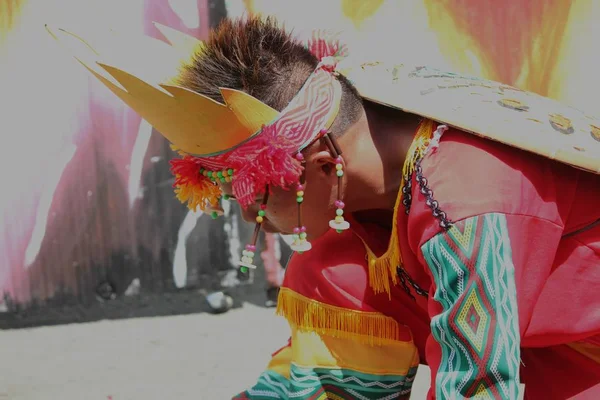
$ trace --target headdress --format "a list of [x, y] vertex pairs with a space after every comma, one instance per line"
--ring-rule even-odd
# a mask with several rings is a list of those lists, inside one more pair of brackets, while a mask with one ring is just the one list
[[[304, 158], [301, 151], [319, 139], [324, 140], [336, 161], [336, 171], [339, 181], [343, 176], [343, 165], [340, 147], [328, 132], [339, 111], [342, 92], [335, 70], [338, 60], [345, 55], [346, 49], [336, 40], [329, 40], [325, 32], [317, 30], [306, 46], [320, 61], [298, 93], [280, 113], [245, 92], [228, 88], [219, 88], [224, 102], [220, 103], [200, 94], [175, 85], [161, 73], [153, 77], [148, 70], [158, 55], [177, 62], [169, 65], [172, 79], [177, 71], [177, 63], [186, 62], [194, 54], [201, 56], [204, 47], [201, 41], [169, 28], [156, 24], [171, 45], [149, 37], [135, 38], [123, 38], [114, 34], [88, 42], [65, 30], [49, 31], [57, 39], [71, 48], [77, 60], [115, 94], [137, 112], [170, 141], [180, 157], [171, 161], [171, 169], [175, 176], [175, 191], [178, 198], [192, 209], [199, 208], [216, 216], [220, 214], [219, 201], [222, 195], [218, 183], [230, 183], [234, 196], [244, 209], [256, 202], [257, 196], [262, 196], [263, 200], [256, 219], [256, 228], [252, 243], [246, 246], [240, 265], [252, 268], [256, 242], [261, 225], [264, 221], [270, 188], [276, 186], [284, 188], [295, 187], [298, 206], [298, 225], [294, 230], [293, 250], [306, 251], [311, 247], [306, 238], [306, 230], [301, 221], [301, 207], [305, 194]], [[343, 216], [344, 206], [339, 188], [335, 217], [330, 223], [331, 228], [341, 231], [349, 227]], [[145, 54], [153, 54], [153, 58], [143, 59]]]

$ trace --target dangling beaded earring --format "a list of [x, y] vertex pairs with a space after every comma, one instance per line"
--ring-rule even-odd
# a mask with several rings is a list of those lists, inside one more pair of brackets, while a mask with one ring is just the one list
[[302, 225], [302, 205], [304, 198], [304, 187], [306, 182], [305, 169], [305, 161], [302, 153], [298, 152], [295, 157], [299, 161], [301, 162], [303, 169], [300, 179], [296, 187], [298, 224], [293, 231], [293, 238], [294, 240], [290, 248], [295, 251], [301, 254], [302, 252], [309, 251], [312, 247], [311, 243], [307, 241], [306, 227]]
[[338, 181], [337, 190], [337, 199], [334, 204], [336, 208], [336, 216], [334, 219], [329, 221], [329, 226], [339, 233], [350, 228], [350, 224], [343, 218], [345, 204], [342, 200], [342, 181], [344, 173], [343, 168], [343, 163], [342, 152], [334, 137], [329, 132], [325, 132], [323, 136], [324, 141], [333, 157], [335, 157], [336, 167], [336, 173]]
[[252, 269], [256, 269], [256, 265], [253, 264], [253, 260], [255, 255], [256, 250], [256, 246], [261, 228], [266, 212], [265, 212], [269, 194], [269, 189], [267, 186], [265, 193], [264, 198], [257, 215], [256, 219], [256, 223], [252, 238], [251, 243], [246, 245], [245, 250], [243, 250], [242, 255], [241, 261], [239, 263], [240, 269], [243, 273], [247, 272], [249, 268]]

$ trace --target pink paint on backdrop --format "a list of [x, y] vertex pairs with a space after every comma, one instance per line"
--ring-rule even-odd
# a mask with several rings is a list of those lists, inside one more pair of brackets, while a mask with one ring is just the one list
[[[69, 111], [73, 122], [70, 126], [74, 128], [70, 135], [66, 132], [38, 132], [41, 135], [71, 136], [72, 142], [63, 146], [67, 151], [72, 145], [74, 150], [60, 172], [46, 211], [40, 207], [44, 200], [42, 175], [27, 177], [27, 185], [14, 188], [24, 195], [17, 201], [3, 202], [0, 212], [4, 219], [4, 226], [0, 231], [0, 262], [0, 293], [7, 292], [14, 301], [26, 302], [32, 299], [48, 299], [60, 291], [77, 294], [78, 290], [91, 290], [85, 283], [95, 284], [110, 264], [115, 254], [125, 253], [129, 259], [136, 259], [136, 253], [135, 218], [144, 218], [144, 214], [155, 210], [140, 210], [138, 203], [128, 192], [131, 180], [139, 180], [139, 189], [144, 190], [142, 182], [156, 159], [171, 157], [165, 150], [164, 140], [157, 134], [140, 145], [135, 158], [133, 153], [141, 122], [139, 116], [127, 107], [91, 76], [86, 88], [82, 88], [83, 95], [76, 107]], [[207, 0], [194, 0], [199, 14], [199, 27], [188, 28], [166, 0], [145, 0], [137, 16], [130, 18], [142, 18], [144, 32], [157, 38], [161, 36], [151, 22], [157, 22], [202, 38], [208, 31]], [[141, 174], [135, 177], [131, 172], [134, 163], [141, 163]], [[146, 247], [166, 247], [160, 243], [145, 243]], [[161, 230], [160, 226], [151, 229]]]

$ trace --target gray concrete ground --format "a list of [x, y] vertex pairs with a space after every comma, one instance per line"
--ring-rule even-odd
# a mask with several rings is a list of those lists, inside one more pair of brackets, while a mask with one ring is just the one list
[[[197, 399], [218, 400], [225, 399], [251, 385], [267, 363], [271, 353], [286, 343], [290, 331], [283, 319], [275, 316], [273, 310], [246, 303], [242, 308], [232, 310], [219, 316], [203, 313], [175, 316], [125, 319], [5, 331], [0, 331], [0, 400], [178, 400]], [[413, 398], [423, 399], [427, 382], [427, 374], [420, 370]]]

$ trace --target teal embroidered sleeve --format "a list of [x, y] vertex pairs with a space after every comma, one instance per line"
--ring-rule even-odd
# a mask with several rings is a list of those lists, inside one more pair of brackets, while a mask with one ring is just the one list
[[432, 371], [438, 370], [432, 389], [438, 399], [476, 398], [495, 399], [518, 399], [519, 378], [520, 342], [514, 268], [506, 217], [502, 214], [487, 214], [466, 219], [456, 223], [446, 232], [440, 233], [420, 247], [425, 261], [432, 274], [435, 285], [435, 292], [433, 296], [435, 312], [431, 321], [432, 336], [440, 347], [432, 351], [439, 354], [428, 354]]

